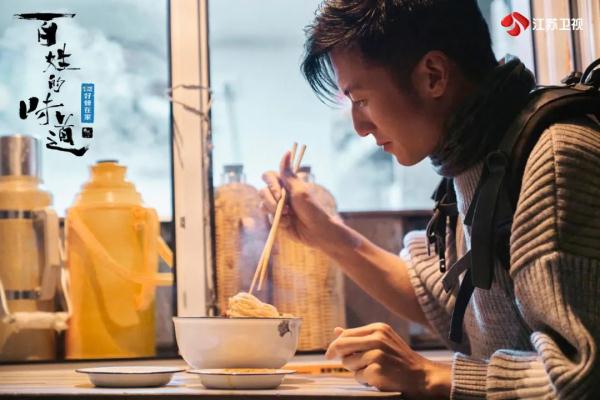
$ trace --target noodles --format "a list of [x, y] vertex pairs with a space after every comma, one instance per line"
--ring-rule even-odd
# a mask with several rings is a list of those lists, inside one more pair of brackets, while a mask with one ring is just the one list
[[228, 308], [226, 314], [227, 317], [244, 317], [267, 318], [291, 317], [291, 315], [285, 314], [280, 314], [276, 308], [270, 304], [264, 303], [254, 296], [246, 292], [240, 292], [234, 296], [229, 298], [228, 303]]
[[274, 306], [262, 302], [254, 296], [245, 292], [241, 292], [228, 299], [228, 308], [226, 314], [229, 317], [260, 317], [264, 318], [281, 317], [278, 311]]

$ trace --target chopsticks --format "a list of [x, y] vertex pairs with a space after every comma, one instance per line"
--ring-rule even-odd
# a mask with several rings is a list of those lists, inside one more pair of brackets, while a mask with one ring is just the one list
[[[277, 205], [272, 224], [266, 243], [260, 258], [248, 293], [252, 294], [256, 283], [258, 282], [257, 290], [260, 291], [264, 280], [265, 279], [271, 252], [275, 239], [276, 232], [278, 228], [287, 195], [285, 188], [282, 188], [280, 198]], [[290, 164], [292, 165], [294, 174], [297, 173], [306, 149], [306, 145], [302, 145], [296, 162], [294, 165], [295, 154], [297, 150], [297, 143], [294, 143], [291, 154]]]

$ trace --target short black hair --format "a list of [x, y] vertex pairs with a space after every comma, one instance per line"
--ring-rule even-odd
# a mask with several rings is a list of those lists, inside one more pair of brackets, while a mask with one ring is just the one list
[[314, 21], [305, 30], [307, 36], [301, 70], [311, 87], [322, 100], [332, 100], [339, 90], [337, 86], [331, 63], [330, 52], [335, 48], [358, 49], [364, 60], [389, 68], [401, 86], [410, 89], [410, 74], [417, 63], [428, 51], [438, 50], [444, 53], [457, 64], [467, 79], [478, 82], [497, 64], [492, 48], [488, 27], [475, 0], [325, 0], [318, 8]]

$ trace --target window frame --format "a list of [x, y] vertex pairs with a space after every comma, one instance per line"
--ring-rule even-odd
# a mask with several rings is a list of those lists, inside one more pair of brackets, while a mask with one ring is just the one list
[[[555, 18], [560, 17], [579, 18], [583, 20], [583, 31], [564, 30], [548, 31], [538, 30], [534, 32], [534, 49], [536, 69], [536, 74], [539, 83], [544, 85], [553, 84], [559, 84], [561, 79], [565, 77], [574, 70], [581, 70], [586, 68], [592, 61], [600, 56], [600, 24], [594, 22], [600, 18], [600, 6], [594, 4], [592, 0], [531, 0], [531, 8], [532, 18]], [[570, 57], [564, 57], [566, 51]]]
[[[213, 237], [211, 202], [212, 192], [210, 138], [210, 104], [209, 79], [207, 0], [171, 0], [170, 5], [170, 46], [172, 105], [172, 133], [171, 137], [173, 185], [174, 223], [177, 302], [177, 316], [207, 316], [214, 298]], [[182, 88], [177, 85], [192, 85], [196, 90]], [[183, 105], [199, 111], [193, 113]]]

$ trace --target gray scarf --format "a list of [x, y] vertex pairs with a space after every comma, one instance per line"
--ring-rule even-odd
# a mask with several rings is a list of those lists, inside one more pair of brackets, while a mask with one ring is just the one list
[[438, 174], [448, 177], [456, 176], [478, 163], [488, 153], [497, 146], [510, 124], [527, 103], [529, 93], [535, 86], [535, 80], [532, 74], [518, 58], [514, 58], [509, 61], [496, 67], [483, 81], [477, 91], [447, 120], [444, 137], [430, 158]]

